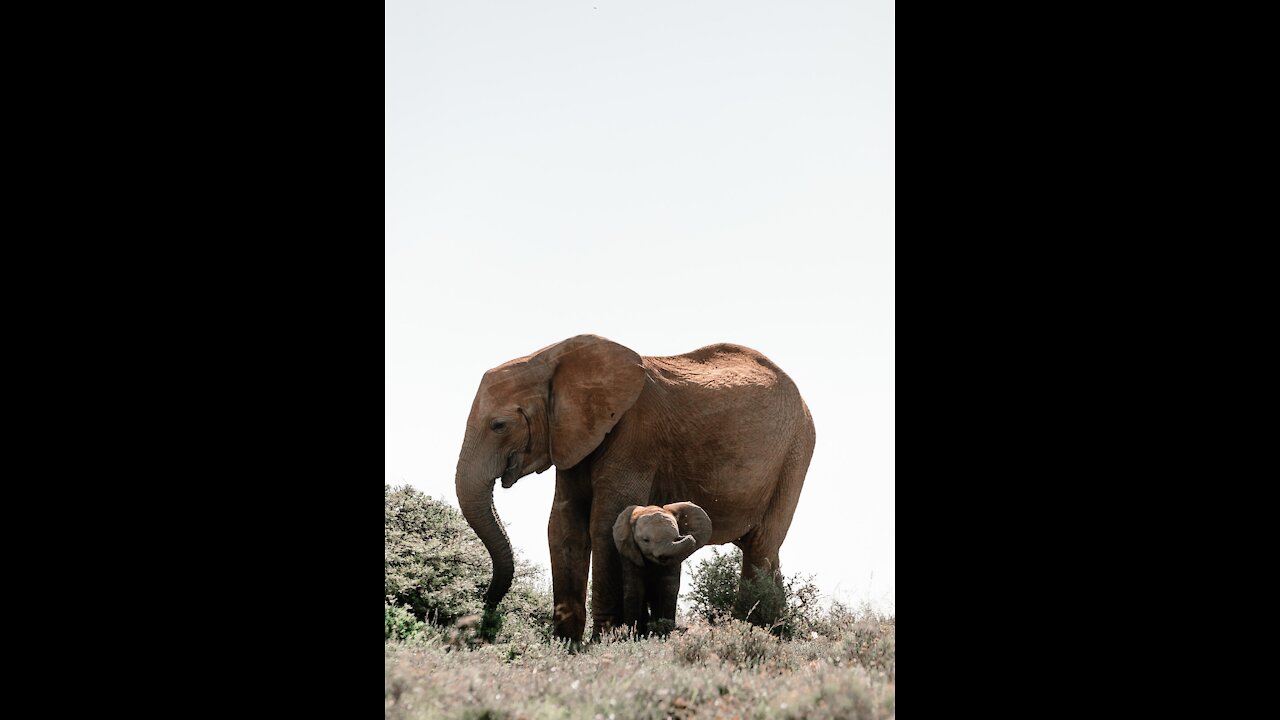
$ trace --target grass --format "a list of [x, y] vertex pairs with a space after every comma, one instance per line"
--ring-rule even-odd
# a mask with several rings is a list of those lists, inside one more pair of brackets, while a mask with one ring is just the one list
[[664, 639], [616, 639], [589, 645], [577, 655], [527, 634], [506, 644], [484, 645], [469, 650], [454, 637], [425, 635], [410, 641], [385, 643], [385, 716], [388, 720], [438, 718], [533, 720], [556, 719], [626, 720], [652, 718], [862, 718], [891, 719], [895, 717], [895, 619], [866, 614], [834, 619], [800, 639], [781, 641], [760, 629], [735, 621], [711, 625], [698, 621]]

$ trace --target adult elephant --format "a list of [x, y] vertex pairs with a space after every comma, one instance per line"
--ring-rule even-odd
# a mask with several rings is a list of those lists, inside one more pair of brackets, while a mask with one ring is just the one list
[[486, 607], [495, 608], [510, 588], [514, 570], [512, 547], [493, 505], [494, 480], [509, 488], [524, 476], [556, 466], [556, 487], [548, 529], [553, 582], [555, 636], [581, 641], [585, 628], [588, 567], [592, 578], [593, 635], [621, 623], [623, 612], [622, 564], [611, 531], [623, 508], [687, 501], [703, 507], [713, 523], [711, 544], [735, 543], [743, 550], [743, 578], [751, 578], [759, 566], [781, 579], [778, 554], [794, 514], [815, 443], [813, 420], [793, 381], [764, 355], [745, 347], [721, 343], [672, 357], [645, 357], [600, 336], [581, 334], [485, 372], [471, 408], [457, 467], [456, 492], [462, 512], [485, 545], [493, 561], [493, 577], [485, 595]]

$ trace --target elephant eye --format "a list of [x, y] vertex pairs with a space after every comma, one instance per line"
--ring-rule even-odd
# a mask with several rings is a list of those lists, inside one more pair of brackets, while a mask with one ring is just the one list
[[497, 432], [501, 432], [505, 430], [507, 424], [506, 421], [500, 419], [496, 419], [491, 422], [491, 427], [493, 431]]
[[641, 537], [641, 541], [647, 543], [648, 543], [650, 539], [647, 537]]

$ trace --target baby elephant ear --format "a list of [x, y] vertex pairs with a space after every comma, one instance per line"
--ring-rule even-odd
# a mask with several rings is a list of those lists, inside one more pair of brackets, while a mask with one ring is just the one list
[[675, 516], [681, 535], [692, 535], [695, 539], [699, 548], [704, 546], [710, 542], [712, 533], [712, 523], [706, 512], [699, 506], [691, 502], [680, 502], [663, 506], [665, 510]]
[[645, 561], [634, 540], [632, 516], [638, 505], [630, 505], [620, 513], [613, 527], [613, 536], [616, 547], [624, 559], [636, 565], [643, 566]]

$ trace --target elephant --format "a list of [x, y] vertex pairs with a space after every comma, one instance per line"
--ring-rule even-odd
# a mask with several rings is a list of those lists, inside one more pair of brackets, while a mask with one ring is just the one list
[[765, 571], [781, 582], [778, 552], [789, 530], [815, 445], [814, 421], [793, 380], [763, 354], [741, 345], [720, 343], [675, 356], [643, 357], [627, 347], [596, 335], [578, 335], [492, 368], [483, 374], [469, 413], [456, 470], [455, 488], [460, 510], [489, 552], [494, 572], [483, 597], [486, 610], [494, 610], [510, 588], [514, 572], [513, 548], [492, 502], [496, 479], [508, 490], [524, 477], [556, 466], [554, 494], [548, 528], [552, 580], [554, 636], [580, 643], [585, 632], [588, 571], [592, 590], [592, 639], [620, 624], [624, 616], [622, 560], [611, 535], [617, 516], [628, 505], [660, 505], [682, 499], [698, 504], [713, 522], [710, 544], [732, 543], [743, 549], [743, 580]]
[[681, 563], [709, 541], [712, 534], [712, 521], [702, 508], [692, 502], [680, 502], [661, 506], [629, 506], [620, 513], [613, 527], [613, 540], [623, 560], [623, 624], [635, 627], [640, 635], [653, 631], [666, 635], [674, 628], [676, 608], [681, 579]]

